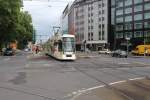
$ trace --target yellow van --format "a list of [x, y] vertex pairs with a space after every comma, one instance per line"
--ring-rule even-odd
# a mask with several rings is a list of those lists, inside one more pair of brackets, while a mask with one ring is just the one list
[[133, 51], [132, 49], [132, 54], [137, 55], [142, 55], [147, 54], [145, 55], [150, 55], [150, 45], [138, 45]]

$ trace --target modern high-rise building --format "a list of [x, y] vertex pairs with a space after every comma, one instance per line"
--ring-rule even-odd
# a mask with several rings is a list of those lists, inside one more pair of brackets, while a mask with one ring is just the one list
[[127, 39], [130, 39], [130, 44], [133, 49], [136, 45], [149, 43], [150, 41], [150, 0], [111, 0], [111, 30], [113, 34], [114, 32], [114, 46], [115, 48], [119, 48], [123, 46], [127, 45]]
[[85, 45], [88, 48], [95, 50], [96, 50], [100, 47], [102, 48], [106, 47], [109, 43], [108, 30], [109, 32], [108, 24], [109, 26], [109, 18], [108, 14], [109, 6], [107, 6], [111, 3], [107, 2], [110, 0], [75, 0], [70, 8], [70, 9], [68, 12], [68, 29], [70, 34], [75, 34], [76, 38], [76, 42], [77, 48], [78, 50], [83, 49], [84, 49]]
[[63, 34], [69, 34], [69, 28], [70, 30], [69, 23], [70, 25], [69, 21], [69, 17], [70, 7], [72, 6], [72, 2], [68, 3], [68, 4], [65, 8], [62, 14], [61, 19], [61, 30]]

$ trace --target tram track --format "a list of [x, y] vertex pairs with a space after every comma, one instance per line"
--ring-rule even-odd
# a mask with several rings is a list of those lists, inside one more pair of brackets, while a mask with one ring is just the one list
[[46, 96], [39, 94], [34, 93], [22, 90], [9, 87], [1, 86], [0, 85], [0, 89], [9, 90], [7, 91], [12, 91], [24, 94], [33, 96], [37, 96], [38, 97], [43, 98], [43, 100], [58, 100], [58, 99], [47, 97], [49, 96]]
[[[137, 100], [134, 98], [135, 97], [131, 95], [130, 92], [129, 92], [125, 90], [120, 89], [113, 86], [108, 83], [104, 82], [103, 80], [99, 79], [93, 75], [90, 74], [84, 70], [76, 66], [73, 66], [76, 70], [93, 79], [100, 83], [104, 84], [107, 88], [115, 91], [119, 94], [123, 96], [123, 97], [127, 99], [124, 100]], [[90, 63], [91, 63], [95, 66], [97, 66], [95, 67], [100, 69], [107, 68], [111, 68], [111, 70], [118, 70], [118, 67], [119, 68], [136, 68], [132, 66], [132, 67], [127, 66], [129, 67], [127, 67], [116, 64], [112, 64], [115, 66], [118, 66], [116, 67], [105, 67], [107, 65], [103, 65], [104, 67], [100, 67], [100, 65], [91, 60], [90, 59]], [[125, 79], [127, 83], [132, 84], [138, 86], [140, 88], [150, 91], [149, 89], [150, 87], [146, 85], [144, 86], [142, 83], [138, 82], [137, 83], [134, 79], [134, 84], [132, 83], [133, 81], [128, 79]], [[119, 71], [126, 73], [124, 72], [126, 72], [130, 74], [136, 75], [140, 77], [143, 77], [148, 80], [150, 79], [148, 75], [142, 75], [137, 73], [125, 71], [123, 70], [119, 70]], [[108, 72], [104, 72], [103, 70], [103, 73], [108, 74], [112, 76], [112, 74], [115, 78], [116, 77], [120, 79], [123, 79], [123, 77], [117, 76]]]

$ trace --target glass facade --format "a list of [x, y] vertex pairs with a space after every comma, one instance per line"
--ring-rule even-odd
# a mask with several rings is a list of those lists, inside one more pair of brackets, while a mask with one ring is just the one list
[[150, 30], [150, 21], [146, 21], [145, 23], [144, 21], [144, 28], [149, 28]]
[[150, 3], [146, 3], [144, 6], [144, 10], [150, 10]]
[[123, 15], [123, 9], [119, 10], [117, 10], [116, 13], [116, 15]]
[[144, 13], [144, 19], [150, 19], [150, 12], [146, 13]]
[[115, 37], [119, 42], [115, 42], [117, 43], [126, 39], [126, 37], [130, 37], [133, 42], [134, 40], [134, 43], [139, 43], [141, 42], [143, 38], [150, 38], [150, 0], [110, 0], [113, 1], [113, 5], [111, 5], [111, 9], [113, 9], [111, 13], [112, 16], [113, 14], [113, 18], [111, 19], [111, 23], [112, 21], [114, 26], [113, 28], [115, 29], [114, 31]]
[[142, 14], [136, 14], [138, 15], [134, 15], [134, 19], [135, 21], [140, 20], [144, 19], [143, 18]]
[[134, 8], [134, 12], [142, 11], [142, 5], [136, 5]]
[[132, 0], [125, 0], [125, 6], [133, 5], [132, 4]]
[[131, 15], [129, 16], [125, 16], [125, 22], [128, 22], [132, 21], [132, 16]]
[[130, 7], [126, 8], [125, 9], [125, 14], [133, 13], [132, 12], [132, 8]]
[[[142, 3], [144, 1], [142, 0], [134, 0], [134, 4]], [[131, 0], [131, 1], [132, 1], [133, 0]]]

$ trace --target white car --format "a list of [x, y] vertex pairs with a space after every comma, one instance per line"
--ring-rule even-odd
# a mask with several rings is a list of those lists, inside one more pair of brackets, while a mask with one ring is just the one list
[[100, 54], [111, 54], [111, 51], [108, 49], [104, 49], [97, 52]]

